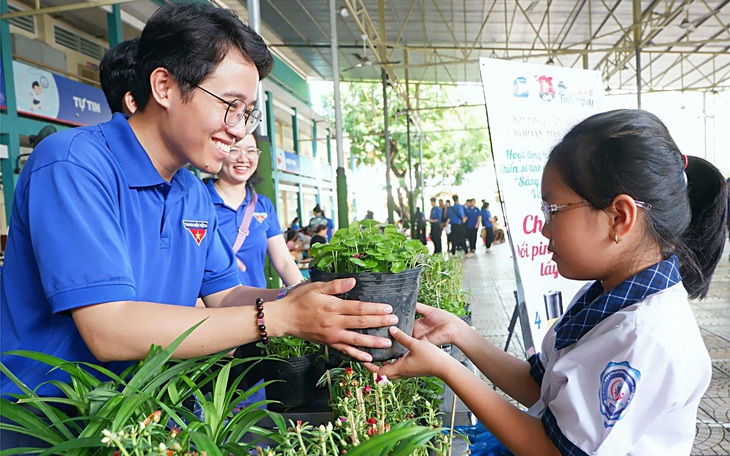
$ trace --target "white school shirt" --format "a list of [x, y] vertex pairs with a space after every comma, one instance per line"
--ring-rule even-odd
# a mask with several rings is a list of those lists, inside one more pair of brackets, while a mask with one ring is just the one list
[[[687, 293], [681, 282], [612, 314], [593, 328], [574, 344], [555, 351], [555, 324], [543, 340], [540, 360], [545, 369], [540, 398], [527, 412], [533, 416], [542, 417], [549, 408], [564, 436], [587, 454], [598, 456], [636, 455], [665, 456], [690, 454], [695, 436], [696, 417], [699, 403], [710, 383], [712, 364], [688, 301]], [[576, 295], [576, 299], [584, 293], [585, 289]]]

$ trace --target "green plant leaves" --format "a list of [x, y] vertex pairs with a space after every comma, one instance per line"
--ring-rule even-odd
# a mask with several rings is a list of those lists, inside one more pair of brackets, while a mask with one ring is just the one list
[[418, 301], [428, 305], [446, 310], [460, 317], [467, 314], [468, 293], [462, 289], [463, 265], [459, 258], [446, 255], [436, 254], [426, 256], [422, 263], [423, 270], [419, 290]]
[[[401, 404], [409, 406], [421, 427], [413, 420], [393, 419], [391, 431], [361, 439], [360, 446], [350, 446], [332, 425], [316, 427], [300, 423], [289, 425], [283, 417], [262, 408], [270, 400], [249, 404], [236, 415], [232, 409], [260, 389], [262, 384], [243, 392], [236, 388], [246, 371], [230, 383], [232, 367], [239, 363], [261, 361], [258, 357], [232, 360], [223, 353], [184, 360], [170, 359], [176, 348], [199, 324], [183, 334], [168, 347], [153, 346], [144, 360], [136, 363], [119, 375], [110, 372], [110, 380], [102, 382], [88, 372], [106, 372], [104, 367], [88, 363], [73, 363], [34, 352], [24, 352], [20, 355], [44, 362], [53, 369], [62, 369], [72, 376], [68, 384], [55, 381], [47, 383], [57, 386], [65, 397], [40, 397], [28, 388], [0, 362], [0, 370], [19, 386], [22, 392], [17, 397], [23, 406], [0, 398], [0, 414], [18, 424], [0, 423], [0, 428], [26, 433], [49, 443], [52, 447], [46, 450], [27, 450], [44, 455], [108, 455], [118, 448], [122, 454], [158, 454], [160, 445], [174, 443], [189, 453], [193, 450], [211, 455], [250, 455], [263, 438], [279, 443], [274, 454], [279, 456], [289, 455], [288, 448], [315, 454], [338, 454], [346, 447], [349, 455], [387, 455], [391, 456], [426, 455], [440, 431], [441, 421], [437, 419], [433, 407], [438, 391], [426, 383], [437, 379], [410, 379], [389, 384], [381, 410], [391, 413]], [[201, 417], [182, 405], [182, 401], [193, 396], [204, 413]], [[73, 406], [78, 413], [73, 419], [57, 406]], [[275, 426], [272, 430], [263, 428], [260, 421], [269, 417]], [[211, 383], [211, 393], [204, 396], [199, 388]], [[109, 446], [101, 438], [113, 434], [116, 440]], [[369, 382], [374, 382], [373, 376], [358, 365]], [[0, 454], [20, 454], [21, 450], [13, 449]], [[180, 428], [172, 435], [170, 424]], [[48, 420], [38, 416], [42, 412]]]
[[386, 272], [396, 273], [417, 266], [422, 255], [427, 254], [429, 250], [418, 240], [410, 240], [393, 225], [379, 223], [373, 220], [366, 219], [359, 222], [354, 222], [347, 227], [341, 229], [336, 232], [328, 245], [317, 244], [311, 248], [312, 261], [311, 267], [327, 272], [336, 273]]
[[441, 432], [440, 429], [436, 429], [414, 425], [414, 419], [396, 424], [389, 432], [374, 436], [357, 446], [351, 449], [347, 452], [348, 456], [407, 456], [412, 454], [415, 449], [425, 446], [427, 442]]

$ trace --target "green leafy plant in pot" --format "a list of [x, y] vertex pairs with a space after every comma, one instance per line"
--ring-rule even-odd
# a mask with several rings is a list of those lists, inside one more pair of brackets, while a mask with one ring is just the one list
[[[408, 334], [412, 333], [421, 272], [420, 263], [422, 255], [427, 254], [429, 250], [418, 240], [411, 240], [397, 230], [396, 226], [365, 219], [337, 231], [329, 244], [315, 244], [311, 249], [310, 277], [312, 281], [330, 281], [336, 279], [354, 277], [357, 283], [353, 289], [338, 296], [347, 299], [390, 304], [399, 319], [398, 328]], [[382, 361], [403, 356], [408, 350], [393, 340], [393, 345], [386, 349], [361, 348], [373, 356], [374, 361]], [[384, 337], [390, 337], [386, 327], [357, 330], [362, 333]], [[343, 354], [339, 355], [346, 359], [352, 359]]]

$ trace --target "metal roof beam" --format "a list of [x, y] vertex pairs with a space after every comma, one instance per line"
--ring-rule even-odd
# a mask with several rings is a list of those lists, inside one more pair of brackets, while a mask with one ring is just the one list
[[85, 2], [52, 7], [38, 8], [8, 13], [0, 15], [0, 19], [5, 20], [20, 17], [48, 14], [53, 14], [68, 11], [101, 7], [131, 2], [137, 0], [93, 0]]

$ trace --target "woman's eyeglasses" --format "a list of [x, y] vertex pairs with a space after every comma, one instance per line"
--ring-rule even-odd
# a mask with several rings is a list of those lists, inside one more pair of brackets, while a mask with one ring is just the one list
[[236, 148], [232, 148], [228, 155], [228, 160], [234, 161], [238, 159], [244, 155], [248, 158], [252, 160], [259, 158], [262, 152], [260, 149], [255, 148], [251, 148], [244, 150]]

